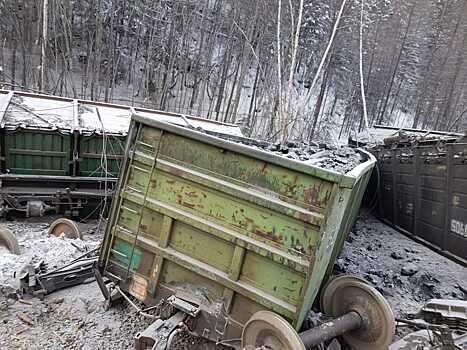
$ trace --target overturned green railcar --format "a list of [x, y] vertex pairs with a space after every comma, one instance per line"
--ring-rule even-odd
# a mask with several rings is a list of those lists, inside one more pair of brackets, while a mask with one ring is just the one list
[[[345, 175], [326, 170], [207, 134], [162, 122], [153, 117], [135, 114], [132, 119], [123, 162], [98, 265], [99, 271], [123, 292], [127, 292], [151, 307], [173, 295], [200, 312], [189, 328], [193, 333], [217, 341], [240, 338], [243, 326], [255, 312], [262, 310], [272, 311], [284, 317], [297, 331], [302, 324], [357, 215], [363, 194], [376, 160], [371, 154], [361, 151], [364, 161]], [[109, 296], [104, 287], [104, 295]]]
[[81, 217], [102, 212], [102, 207], [110, 202], [121, 165], [126, 138], [132, 113], [138, 113], [183, 126], [201, 127], [206, 130], [222, 131], [234, 135], [241, 135], [240, 127], [199, 118], [135, 107], [53, 96], [5, 90], [0, 90], [0, 216], [13, 212], [22, 212], [28, 216], [42, 215], [48, 212], [52, 212]]

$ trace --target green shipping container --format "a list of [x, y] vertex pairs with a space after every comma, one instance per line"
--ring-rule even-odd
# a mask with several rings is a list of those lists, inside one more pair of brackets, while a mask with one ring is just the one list
[[[206, 314], [218, 317], [215, 321], [208, 319], [193, 326], [193, 332], [216, 341], [240, 338], [243, 326], [254, 313], [261, 310], [270, 310], [286, 318], [296, 330], [300, 328], [317, 295], [356, 217], [367, 182], [375, 163], [374, 156], [361, 151], [366, 161], [345, 175], [329, 171], [185, 128], [163, 123], [154, 118], [133, 115], [118, 186], [100, 254], [99, 267], [101, 272], [121, 288], [148, 305], [155, 305], [162, 299], [172, 295], [209, 310], [225, 310]], [[219, 313], [225, 322], [220, 325]]]

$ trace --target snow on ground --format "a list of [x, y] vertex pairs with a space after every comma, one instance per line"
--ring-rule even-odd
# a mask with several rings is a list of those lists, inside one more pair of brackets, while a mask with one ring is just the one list
[[99, 245], [102, 235], [91, 235], [93, 225], [98, 223], [86, 224], [81, 224], [80, 227], [85, 236], [85, 240], [77, 240], [61, 237], [49, 236], [47, 232], [49, 225], [56, 217], [50, 217], [46, 219], [29, 219], [25, 221], [20, 221], [4, 223], [1, 225], [8, 227], [11, 231], [17, 235], [20, 247], [21, 255], [17, 256], [10, 253], [3, 247], [1, 247], [0, 256], [0, 285], [15, 287], [14, 272], [20, 270], [25, 266], [29, 264], [35, 264], [44, 261], [47, 265], [49, 270], [57, 268], [65, 264], [80, 255], [95, 248]]
[[[78, 224], [84, 240], [74, 240], [61, 237], [52, 237], [47, 234], [48, 225], [57, 217], [24, 219], [1, 224], [6, 226], [16, 234], [22, 254], [18, 256], [9, 253], [4, 247], [0, 247], [0, 350], [48, 350], [75, 349], [79, 350], [114, 349], [133, 349], [134, 343], [133, 338], [138, 331], [143, 331], [151, 321], [138, 316], [133, 308], [126, 304], [118, 305], [107, 311], [104, 310], [104, 298], [95, 282], [55, 292], [45, 297], [44, 301], [34, 298], [29, 300], [33, 305], [24, 304], [7, 297], [14, 294], [15, 284], [14, 273], [30, 262], [34, 263], [43, 260], [47, 263], [49, 270], [56, 268], [97, 247], [103, 237], [102, 231], [96, 233], [97, 221]], [[174, 350], [203, 350], [208, 349], [207, 343], [201, 339], [197, 339], [187, 335], [181, 335], [175, 342]], [[29, 325], [19, 318], [31, 320], [33, 324]]]

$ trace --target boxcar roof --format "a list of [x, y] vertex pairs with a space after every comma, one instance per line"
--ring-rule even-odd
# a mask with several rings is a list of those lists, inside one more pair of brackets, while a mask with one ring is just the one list
[[239, 125], [222, 123], [202, 118], [198, 118], [181, 114], [158, 111], [144, 108], [98, 102], [46, 95], [28, 93], [16, 91], [0, 90], [0, 126], [8, 128], [24, 128], [69, 131], [76, 131], [88, 133], [101, 133], [104, 129], [106, 133], [126, 135], [128, 131], [132, 113], [154, 117], [159, 120], [182, 126], [202, 129], [213, 132], [236, 136], [243, 136]]
[[430, 130], [403, 128], [392, 127], [379, 125], [376, 125], [370, 129], [370, 134], [365, 130], [358, 133], [357, 135], [353, 134], [349, 136], [349, 143], [358, 146], [364, 146], [368, 144], [383, 144], [385, 139], [393, 137], [397, 135], [401, 132], [408, 136], [417, 136], [422, 138], [453, 139], [459, 138], [463, 135], [459, 133]]

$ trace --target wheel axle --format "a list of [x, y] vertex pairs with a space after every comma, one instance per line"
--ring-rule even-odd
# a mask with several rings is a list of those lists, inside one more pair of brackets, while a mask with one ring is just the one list
[[356, 311], [351, 311], [351, 312], [311, 329], [301, 333], [299, 335], [304, 345], [307, 349], [327, 341], [351, 331], [359, 329], [363, 323], [362, 317]]
[[395, 331], [395, 323], [393, 314], [387, 302], [380, 293], [361, 279], [343, 275], [330, 280], [323, 290], [321, 297], [321, 311], [336, 318], [314, 328], [298, 334], [290, 324], [277, 314], [267, 311], [260, 311], [253, 315], [243, 329], [242, 344], [242, 349], [299, 350], [305, 350], [341, 335], [353, 349], [364, 350], [386, 350], [391, 342]]

